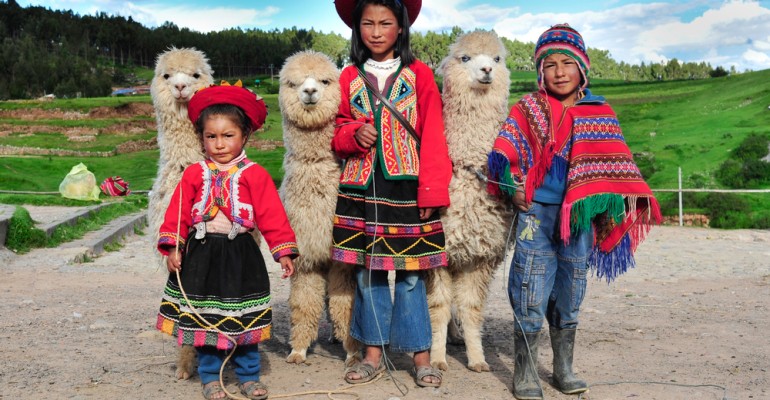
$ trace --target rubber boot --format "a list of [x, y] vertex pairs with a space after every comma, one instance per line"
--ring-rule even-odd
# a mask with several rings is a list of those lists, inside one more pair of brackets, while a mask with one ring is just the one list
[[572, 369], [574, 348], [576, 329], [560, 329], [551, 327], [549, 330], [553, 352], [553, 380], [556, 388], [565, 394], [576, 394], [588, 391], [588, 386], [586, 382], [580, 379], [574, 374]]
[[521, 400], [539, 400], [543, 399], [543, 393], [539, 383], [539, 377], [537, 373], [538, 339], [539, 332], [533, 333], [523, 333], [515, 330], [514, 335], [514, 347], [515, 357], [513, 387], [513, 393], [515, 398]]

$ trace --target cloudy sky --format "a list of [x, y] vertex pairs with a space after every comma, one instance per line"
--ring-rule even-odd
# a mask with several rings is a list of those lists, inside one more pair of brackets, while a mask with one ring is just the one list
[[[542, 31], [556, 23], [567, 22], [580, 31], [589, 47], [608, 50], [614, 59], [634, 64], [667, 61], [673, 58], [689, 62], [705, 61], [713, 66], [734, 67], [740, 71], [770, 69], [770, 0], [688, 0], [645, 1], [639, 0], [579, 0], [541, 2], [505, 0], [423, 0], [422, 10], [412, 29], [420, 31], [443, 31], [457, 25], [467, 31], [478, 28], [493, 29], [502, 36], [526, 42], [534, 42]], [[204, 32], [215, 31], [235, 27], [266, 30], [293, 26], [325, 32], [337, 32], [348, 38], [349, 30], [337, 17], [332, 0], [227, 0], [213, 1], [135, 0], [131, 1], [105, 0], [54, 0], [50, 1], [16, 0], [21, 6], [36, 5], [58, 10], [71, 10], [81, 15], [103, 12], [132, 18], [145, 26], [155, 27], [169, 20], [178, 26]]]

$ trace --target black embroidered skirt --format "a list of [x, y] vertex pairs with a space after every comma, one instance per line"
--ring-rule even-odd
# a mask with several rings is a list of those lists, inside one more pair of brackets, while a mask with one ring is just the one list
[[232, 348], [232, 344], [222, 333], [235, 339], [239, 346], [258, 343], [270, 337], [272, 313], [270, 305], [270, 285], [264, 260], [257, 244], [249, 233], [241, 234], [230, 240], [223, 234], [207, 234], [203, 240], [194, 239], [194, 230], [188, 239], [180, 274], [182, 285], [192, 305], [205, 320], [195, 315], [184, 298], [178, 283], [176, 274], [170, 274], [165, 287], [156, 327], [160, 330], [178, 337], [178, 343], [196, 346], [214, 346], [220, 349]]
[[426, 221], [420, 220], [416, 197], [418, 184], [417, 180], [389, 180], [385, 178], [380, 168], [375, 168], [372, 180], [366, 189], [339, 188], [334, 220], [332, 259], [376, 270], [420, 270], [446, 266], [445, 240], [442, 225], [437, 211]]

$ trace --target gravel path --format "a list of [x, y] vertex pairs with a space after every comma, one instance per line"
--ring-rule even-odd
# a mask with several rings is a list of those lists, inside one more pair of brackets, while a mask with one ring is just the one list
[[[637, 253], [638, 267], [610, 285], [592, 278], [584, 304], [575, 357], [575, 370], [593, 386], [584, 399], [770, 399], [770, 347], [768, 343], [770, 284], [770, 231], [725, 231], [696, 228], [656, 227]], [[0, 399], [124, 399], [147, 398], [178, 399], [202, 398], [197, 375], [187, 382], [174, 379], [176, 348], [171, 338], [154, 331], [155, 314], [166, 274], [155, 262], [146, 237], [132, 236], [121, 250], [104, 254], [91, 263], [71, 264], [67, 249], [39, 249], [22, 256], [0, 249]], [[418, 389], [407, 373], [411, 361], [404, 355], [391, 355], [397, 369], [392, 375], [409, 390], [402, 395], [390, 377], [350, 390], [364, 399], [510, 399], [513, 363], [511, 333], [513, 321], [504, 286], [507, 268], [500, 268], [492, 285], [486, 312], [484, 343], [491, 373], [475, 373], [466, 369], [464, 347], [449, 346], [449, 368], [442, 389]], [[320, 340], [310, 351], [308, 364], [297, 366], [283, 362], [289, 351], [288, 281], [281, 280], [277, 263], [269, 268], [274, 295], [274, 338], [262, 346], [264, 378], [274, 399], [282, 395], [314, 390], [344, 389], [341, 345]], [[547, 399], [575, 399], [557, 392], [550, 384], [550, 345], [540, 348], [540, 377]], [[327, 337], [331, 328], [322, 320], [321, 337]], [[327, 399], [321, 394], [289, 398]], [[334, 395], [339, 399], [350, 399], [354, 396]], [[234, 375], [228, 370], [227, 378], [232, 382]], [[549, 342], [545, 333], [541, 343]]]

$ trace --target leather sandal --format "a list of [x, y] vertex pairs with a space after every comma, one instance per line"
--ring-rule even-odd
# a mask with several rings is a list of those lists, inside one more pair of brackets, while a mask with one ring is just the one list
[[[372, 365], [361, 361], [357, 362], [353, 365], [345, 370], [345, 381], [350, 384], [360, 384], [368, 382], [380, 375], [384, 370], [384, 364], [381, 360], [377, 368]], [[352, 373], [358, 374], [361, 377], [357, 379], [350, 378], [348, 375]]]
[[[268, 389], [266, 385], [259, 381], [251, 381], [244, 384], [239, 385], [240, 392], [249, 399], [254, 400], [263, 400], [268, 398]], [[264, 390], [266, 393], [258, 395], [253, 394], [256, 390]]]
[[[219, 382], [212, 382], [207, 384], [202, 385], [203, 387], [202, 392], [205, 399], [208, 400], [227, 399], [228, 397]], [[222, 397], [213, 397], [220, 393], [225, 395]]]
[[[440, 387], [443, 380], [441, 371], [431, 366], [422, 366], [420, 367], [414, 367], [412, 371], [415, 378], [415, 382], [418, 386], [423, 387], [433, 387], [435, 388]], [[425, 377], [435, 377], [439, 379], [439, 382], [429, 382], [424, 380]]]

